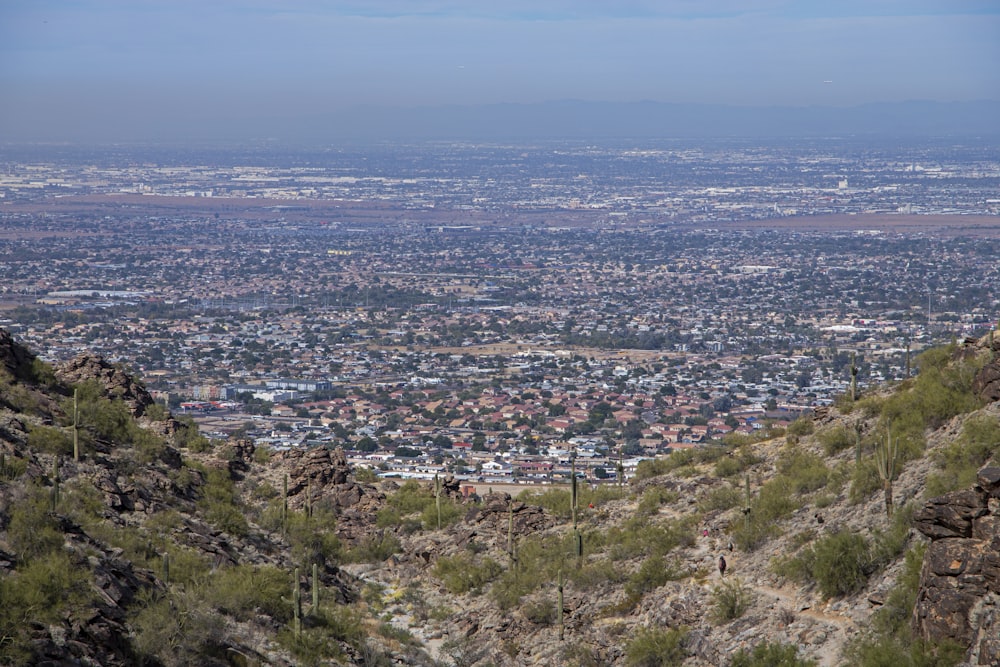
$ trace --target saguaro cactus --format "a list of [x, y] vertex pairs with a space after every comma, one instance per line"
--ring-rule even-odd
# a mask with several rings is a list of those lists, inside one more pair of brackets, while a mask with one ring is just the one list
[[288, 514], [288, 475], [285, 473], [283, 480], [282, 509], [281, 513], [282, 531], [283, 535], [287, 534]]
[[293, 616], [293, 627], [295, 636], [298, 637], [301, 635], [301, 601], [300, 578], [300, 568], [294, 568], [292, 594]]
[[170, 562], [169, 553], [165, 552], [162, 556], [162, 577], [164, 582], [168, 582], [170, 577]]
[[78, 410], [78, 389], [74, 387], [74, 402], [73, 425], [73, 453], [75, 462], [79, 462], [79, 449], [78, 426], [79, 411]]
[[887, 518], [891, 519], [893, 511], [892, 485], [895, 475], [895, 470], [898, 451], [898, 437], [894, 440], [889, 433], [884, 443], [876, 446], [875, 455], [876, 465], [879, 476], [882, 480], [883, 484], [885, 505]]
[[744, 515], [745, 529], [749, 534], [751, 517], [751, 502], [750, 479], [749, 475], [745, 475], [744, 501], [743, 513]]
[[441, 505], [442, 483], [439, 474], [435, 473], [434, 480], [434, 488], [436, 508], [437, 518], [437, 529], [440, 530], [442, 525], [442, 510]]
[[616, 465], [616, 476], [618, 481], [619, 487], [619, 491], [623, 489], [625, 480], [623, 460], [623, 451], [620, 447], [618, 461]]
[[557, 607], [558, 618], [559, 636], [561, 642], [564, 638], [564, 615], [563, 611], [564, 607], [564, 594], [562, 569], [559, 569], [558, 574], [558, 579], [557, 588], [558, 592]]
[[312, 567], [312, 603], [311, 612], [315, 617], [318, 613], [319, 603], [319, 587], [318, 564], [313, 562]]
[[859, 370], [855, 363], [856, 359], [856, 354], [852, 351], [850, 369], [851, 379], [851, 386], [850, 384], [851, 398], [852, 402], [857, 401], [857, 378]]
[[507, 551], [513, 563], [517, 563], [514, 552], [513, 533], [513, 500], [511, 499], [508, 506], [509, 513], [508, 514], [508, 524], [507, 547]]

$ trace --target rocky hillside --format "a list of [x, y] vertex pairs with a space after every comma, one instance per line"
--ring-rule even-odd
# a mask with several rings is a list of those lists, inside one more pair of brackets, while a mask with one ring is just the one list
[[99, 359], [84, 357], [51, 369], [0, 332], [0, 664], [206, 665], [917, 665], [998, 664], [999, 524], [1000, 470], [989, 467], [1000, 448], [1000, 364], [990, 339], [925, 353], [917, 377], [796, 422], [781, 437], [689, 450], [644, 465], [627, 485], [464, 498], [453, 479], [431, 484], [379, 482], [369, 471], [351, 471], [341, 451], [321, 449], [272, 454], [245, 440], [213, 445], [153, 402], [137, 380]]

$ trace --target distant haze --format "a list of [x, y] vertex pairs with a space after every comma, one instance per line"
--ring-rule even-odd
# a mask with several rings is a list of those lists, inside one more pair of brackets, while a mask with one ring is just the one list
[[0, 141], [242, 141], [266, 138], [301, 140], [587, 136], [795, 135], [881, 132], [978, 134], [996, 124], [996, 107], [984, 102], [1000, 100], [1000, 3], [995, 0], [571, 0], [147, 0], [51, 0], [44, 2], [0, 2]]

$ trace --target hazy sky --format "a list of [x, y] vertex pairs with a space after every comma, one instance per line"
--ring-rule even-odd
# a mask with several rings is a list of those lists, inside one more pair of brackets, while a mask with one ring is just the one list
[[426, 105], [548, 101], [559, 99], [721, 103], [739, 105], [855, 105], [874, 101], [1000, 99], [1000, 0], [353, 0], [1, 0], [0, 5], [0, 124], [68, 122], [73, 114], [127, 120], [150, 114], [187, 118], [319, 113], [357, 105]]

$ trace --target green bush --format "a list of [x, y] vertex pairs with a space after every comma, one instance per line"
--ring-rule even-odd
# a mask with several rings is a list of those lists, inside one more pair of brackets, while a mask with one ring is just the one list
[[711, 616], [716, 623], [723, 623], [734, 620], [742, 616], [750, 606], [752, 602], [752, 589], [738, 578], [730, 578], [714, 588], [712, 594], [712, 600], [713, 606]]
[[883, 489], [883, 484], [874, 459], [870, 457], [861, 461], [854, 469], [848, 495], [848, 499], [851, 504], [865, 503], [875, 492]]
[[819, 490], [826, 486], [830, 477], [830, 472], [822, 458], [817, 455], [794, 446], [787, 446], [781, 451], [777, 463], [778, 472], [787, 479], [792, 492], [802, 494]]
[[907, 543], [912, 519], [912, 504], [898, 511], [890, 529], [887, 533], [876, 532], [871, 541], [860, 535], [845, 531], [834, 532], [818, 540], [795, 556], [778, 562], [775, 568], [780, 574], [800, 581], [816, 583], [822, 595], [829, 598], [856, 593], [866, 586], [869, 577], [897, 557]]
[[738, 506], [743, 502], [744, 496], [744, 492], [739, 487], [726, 484], [714, 487], [710, 489], [702, 495], [698, 502], [698, 509], [703, 512], [718, 511], [723, 511]]
[[814, 667], [818, 664], [814, 661], [798, 657], [798, 646], [776, 642], [772, 643], [766, 641], [757, 645], [750, 651], [743, 649], [738, 650], [730, 663], [730, 667]]
[[626, 664], [630, 667], [671, 667], [680, 666], [689, 654], [684, 645], [689, 630], [685, 627], [668, 629], [654, 628], [641, 628], [635, 636], [626, 646]]
[[385, 561], [392, 555], [401, 551], [401, 544], [398, 538], [394, 535], [385, 531], [379, 530], [368, 534], [353, 547], [347, 550], [344, 557], [347, 562], [353, 562], [376, 563]]
[[36, 451], [67, 456], [73, 455], [73, 440], [71, 432], [66, 429], [39, 425], [30, 427], [28, 438], [28, 446]]
[[501, 574], [502, 568], [497, 562], [489, 558], [478, 560], [469, 554], [460, 553], [452, 557], [445, 556], [438, 558], [432, 571], [435, 577], [441, 580], [446, 589], [455, 594], [462, 594], [472, 591], [477, 592]]
[[637, 572], [630, 576], [625, 586], [626, 595], [631, 599], [637, 600], [647, 593], [663, 585], [667, 582], [684, 578], [687, 572], [674, 560], [669, 561], [660, 555], [655, 555], [644, 560]]
[[81, 612], [91, 603], [94, 595], [90, 586], [90, 572], [84, 564], [71, 561], [67, 554], [57, 551], [34, 554], [30, 561], [19, 566], [14, 573], [0, 578], [0, 639], [0, 651], [4, 664], [32, 664], [31, 655], [30, 635], [33, 625], [62, 624], [67, 617]]
[[679, 497], [678, 493], [663, 487], [651, 486], [642, 493], [637, 506], [637, 512], [641, 514], [650, 515], [657, 514], [662, 505], [673, 503], [677, 501]]
[[818, 432], [816, 438], [822, 447], [824, 452], [828, 456], [832, 456], [856, 444], [856, 433], [852, 430], [843, 425], [837, 425], [822, 430]]
[[933, 459], [938, 469], [929, 476], [925, 492], [926, 496], [931, 497], [959, 489], [971, 487], [975, 483], [978, 470], [991, 460], [995, 460], [1000, 450], [1000, 421], [993, 415], [982, 414], [972, 416], [965, 422], [958, 438], [947, 446], [933, 453]]
[[201, 591], [196, 589], [179, 589], [161, 597], [146, 595], [139, 604], [139, 608], [131, 623], [135, 633], [134, 645], [143, 664], [153, 660], [167, 667], [180, 667], [203, 662], [204, 656], [221, 653], [224, 648], [224, 633], [225, 619], [201, 597]]
[[812, 434], [814, 431], [814, 423], [811, 417], [800, 417], [789, 425], [785, 432], [789, 435], [800, 437]]

